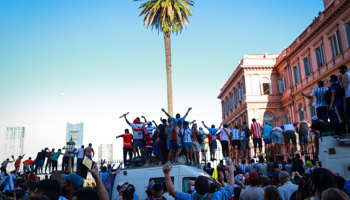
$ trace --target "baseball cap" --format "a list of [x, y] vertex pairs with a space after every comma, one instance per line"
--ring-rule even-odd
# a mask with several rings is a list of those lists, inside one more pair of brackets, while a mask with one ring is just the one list
[[215, 128], [215, 127], [214, 123], [212, 126], [211, 124], [211, 128]]
[[28, 180], [24, 183], [21, 183], [20, 186], [26, 188], [28, 190], [34, 190], [36, 186], [37, 181], [30, 179], [32, 180]]
[[134, 123], [139, 123], [139, 119], [136, 118], [134, 121]]
[[257, 172], [253, 172], [249, 174], [249, 181], [254, 180], [254, 179], [259, 180], [260, 178]]
[[270, 122], [268, 121], [266, 121], [266, 124], [270, 124]]
[[127, 182], [120, 182], [117, 186], [117, 190], [119, 191], [123, 185], [127, 185], [129, 183]]
[[66, 180], [67, 180], [72, 183], [72, 184], [75, 188], [79, 188], [83, 186], [84, 184], [84, 179], [77, 174], [76, 173], [72, 173], [68, 175], [62, 174], [61, 177], [62, 178]]
[[198, 124], [194, 123], [193, 126], [196, 126]]
[[60, 183], [56, 180], [50, 179], [46, 179], [41, 181], [36, 184], [36, 188], [39, 190], [49, 190], [53, 191], [57, 193], [60, 193], [61, 189]]
[[279, 172], [275, 172], [272, 174], [272, 178], [276, 179], [274, 180], [279, 180]]
[[314, 116], [313, 115], [312, 120], [317, 120], [320, 119], [316, 116]]
[[204, 127], [199, 127], [200, 130], [204, 129], [202, 128]]

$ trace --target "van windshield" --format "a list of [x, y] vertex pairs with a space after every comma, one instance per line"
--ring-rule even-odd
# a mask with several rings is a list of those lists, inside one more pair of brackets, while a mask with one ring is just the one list
[[[184, 177], [182, 181], [183, 182], [182, 187], [183, 185], [182, 190], [182, 192], [187, 192], [189, 188], [188, 189], [188, 184], [190, 180], [191, 180], [195, 181], [196, 177]], [[200, 175], [205, 176], [203, 177], [207, 178], [208, 182], [212, 182], [217, 185], [220, 190], [222, 187], [222, 185], [213, 178], [208, 175], [203, 173], [203, 174]]]

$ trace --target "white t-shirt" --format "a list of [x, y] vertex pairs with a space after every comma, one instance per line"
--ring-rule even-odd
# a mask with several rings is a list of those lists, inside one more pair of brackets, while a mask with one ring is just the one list
[[143, 139], [143, 135], [140, 127], [138, 124], [130, 123], [131, 128], [132, 127], [133, 133], [133, 137], [134, 141], [136, 139]]
[[84, 148], [80, 148], [78, 151], [78, 153], [77, 158], [81, 158], [81, 160], [84, 156]]
[[231, 133], [231, 130], [227, 128], [223, 128], [221, 131], [221, 141], [229, 141], [228, 135], [232, 134]]
[[282, 132], [282, 129], [280, 127], [276, 127], [272, 129], [272, 132], [279, 132], [277, 131]]

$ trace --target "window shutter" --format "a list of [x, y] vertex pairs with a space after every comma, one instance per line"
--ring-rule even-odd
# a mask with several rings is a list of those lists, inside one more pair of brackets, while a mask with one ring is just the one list
[[339, 42], [338, 37], [338, 31], [336, 31], [335, 34], [335, 38], [336, 46], [337, 54], [341, 53], [340, 52]]
[[284, 91], [283, 81], [282, 80], [278, 80], [279, 89], [279, 93], [283, 93]]
[[315, 54], [316, 58], [317, 68], [320, 68], [321, 65], [320, 60], [320, 54], [319, 50], [321, 49], [316, 48], [315, 50]]
[[347, 46], [350, 47], [350, 25], [348, 24], [344, 24], [345, 35], [346, 35]]
[[297, 75], [297, 81], [300, 82], [301, 81], [300, 76], [300, 71], [299, 62], [296, 67], [297, 73], [296, 71]]
[[311, 73], [311, 66], [310, 57], [308, 54], [307, 58], [308, 70], [309, 76]]
[[321, 44], [319, 48], [320, 50], [320, 54], [321, 60], [320, 58], [321, 64], [321, 66], [323, 66], [325, 62], [324, 61], [323, 49], [323, 45]]

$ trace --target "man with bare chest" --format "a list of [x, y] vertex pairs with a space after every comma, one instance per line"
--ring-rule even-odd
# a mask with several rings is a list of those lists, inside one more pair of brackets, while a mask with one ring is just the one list
[[92, 145], [90, 142], [89, 145], [86, 149], [85, 147], [84, 154], [84, 155], [88, 157], [88, 158], [92, 160], [92, 157], [94, 157], [94, 153], [95, 155], [94, 150], [92, 147]]

